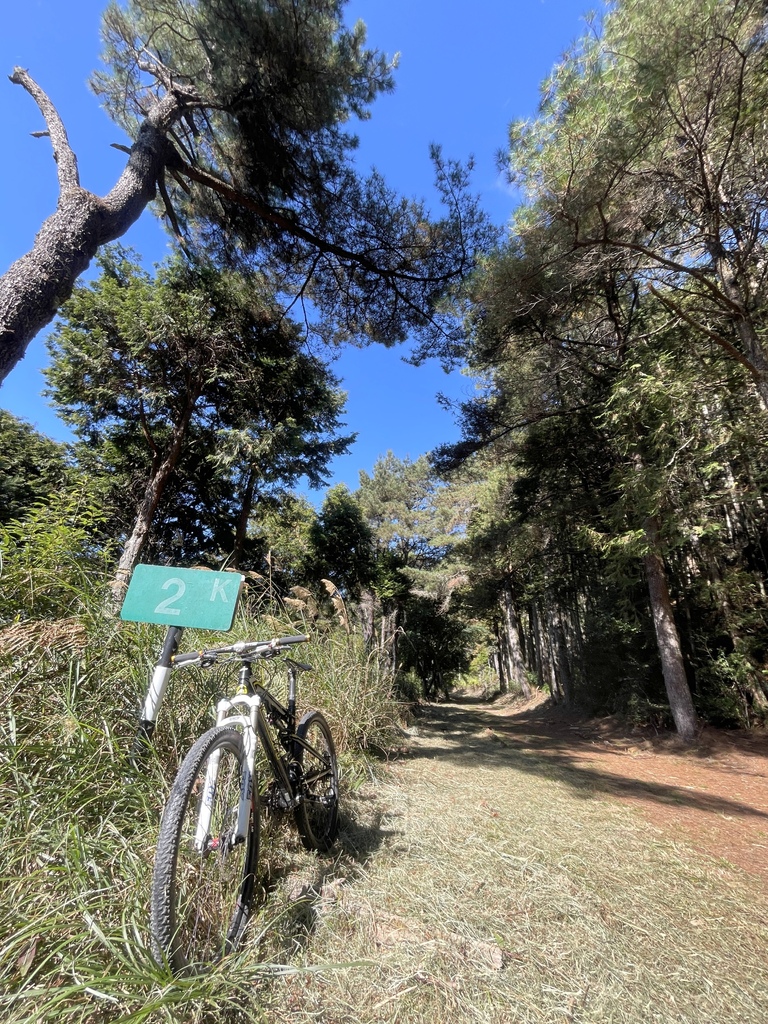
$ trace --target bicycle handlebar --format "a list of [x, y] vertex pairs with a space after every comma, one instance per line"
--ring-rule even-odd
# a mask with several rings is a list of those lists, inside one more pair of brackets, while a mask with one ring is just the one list
[[230, 645], [181, 654], [174, 655], [171, 660], [173, 667], [179, 667], [216, 661], [220, 655], [232, 654], [242, 656], [269, 657], [280, 652], [283, 648], [310, 640], [307, 635], [296, 635], [263, 641], [239, 641]]

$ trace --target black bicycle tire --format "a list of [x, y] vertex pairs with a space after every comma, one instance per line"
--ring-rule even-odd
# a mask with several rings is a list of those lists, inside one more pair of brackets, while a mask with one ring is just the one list
[[326, 852], [332, 847], [337, 837], [339, 825], [339, 786], [338, 767], [334, 743], [330, 727], [321, 712], [313, 710], [306, 713], [297, 727], [296, 733], [299, 740], [305, 740], [312, 745], [311, 735], [316, 726], [322, 734], [326, 748], [327, 770], [330, 774], [330, 793], [326, 792], [323, 796], [324, 813], [318, 814], [318, 795], [311, 792], [312, 782], [307, 780], [305, 761], [310, 752], [299, 742], [294, 743], [295, 759], [299, 768], [297, 787], [300, 800], [294, 811], [295, 822], [303, 845], [306, 849]]
[[[224, 725], [211, 728], [196, 741], [183, 760], [173, 785], [163, 814], [156, 851], [151, 894], [151, 930], [153, 951], [158, 962], [167, 962], [176, 976], [205, 973], [219, 957], [191, 960], [183, 948], [183, 937], [177, 924], [178, 910], [177, 873], [183, 828], [193, 791], [205, 763], [215, 750], [227, 751], [235, 756], [241, 772], [245, 757], [242, 735], [234, 727]], [[254, 778], [252, 789], [251, 814], [246, 838], [242, 874], [232, 898], [232, 917], [223, 943], [224, 953], [235, 949], [247, 922], [253, 895], [259, 848], [259, 821], [258, 789]]]

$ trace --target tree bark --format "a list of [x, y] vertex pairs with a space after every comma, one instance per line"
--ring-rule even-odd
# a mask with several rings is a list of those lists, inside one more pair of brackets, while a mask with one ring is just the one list
[[568, 647], [559, 609], [553, 607], [549, 612], [550, 634], [550, 644], [552, 651], [554, 669], [558, 682], [558, 688], [562, 695], [564, 703], [569, 705], [573, 703], [573, 684]]
[[664, 564], [659, 553], [659, 524], [652, 516], [643, 524], [648, 550], [643, 560], [649, 591], [650, 602], [666, 691], [677, 731], [684, 740], [692, 740], [697, 734], [698, 722], [687, 679], [679, 636], [674, 617]]
[[170, 96], [157, 103], [141, 126], [125, 167], [113, 189], [103, 198], [80, 187], [75, 160], [52, 104], [25, 72], [17, 68], [11, 80], [21, 85], [31, 94], [46, 117], [57, 161], [68, 165], [68, 174], [59, 174], [60, 192], [56, 210], [44, 223], [30, 251], [12, 264], [0, 279], [0, 383], [23, 357], [32, 338], [53, 319], [59, 307], [71, 294], [78, 277], [88, 266], [99, 247], [122, 236], [154, 197], [165, 167], [176, 159], [175, 151], [164, 134], [183, 110], [177, 97]]
[[394, 677], [397, 667], [397, 638], [398, 608], [395, 604], [387, 610], [383, 610], [381, 619], [380, 640], [380, 651], [383, 667]]
[[372, 590], [365, 588], [361, 592], [358, 607], [358, 612], [362, 630], [365, 646], [367, 650], [371, 650], [374, 645], [376, 633], [375, 627], [376, 599], [375, 595]]
[[171, 445], [162, 461], [156, 460], [140, 505], [132, 533], [125, 545], [116, 570], [116, 574], [110, 588], [111, 592], [112, 607], [115, 612], [120, 608], [132, 574], [145, 544], [152, 523], [152, 519], [162, 497], [167, 483], [180, 459], [189, 424], [197, 397], [190, 396], [187, 405], [174, 429]]
[[493, 627], [496, 643], [495, 649], [491, 655], [491, 664], [497, 675], [498, 679], [500, 694], [506, 694], [509, 690], [509, 683], [507, 667], [508, 663], [504, 633], [499, 625], [498, 621], [494, 621]]
[[529, 622], [530, 632], [529, 643], [531, 654], [530, 664], [534, 667], [539, 688], [543, 689], [546, 684], [544, 669], [544, 663], [540, 625], [537, 606], [533, 601], [529, 606]]
[[501, 602], [504, 626], [505, 652], [507, 656], [507, 670], [510, 682], [520, 690], [527, 699], [533, 694], [528, 679], [520, 642], [517, 613], [514, 605], [511, 587], [507, 581], [502, 589]]
[[239, 568], [242, 557], [247, 531], [248, 524], [252, 510], [256, 483], [259, 474], [255, 467], [250, 467], [243, 491], [240, 509], [236, 525], [233, 549], [231, 560], [231, 568]]

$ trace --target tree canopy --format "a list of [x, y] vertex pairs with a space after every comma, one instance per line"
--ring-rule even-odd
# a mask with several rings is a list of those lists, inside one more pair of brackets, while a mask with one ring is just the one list
[[366, 48], [364, 25], [343, 26], [343, 2], [330, 0], [129, 0], [107, 6], [102, 29], [106, 70], [93, 75], [92, 85], [111, 116], [129, 135], [126, 167], [110, 192], [101, 198], [81, 188], [77, 161], [54, 103], [27, 71], [17, 67], [10, 79], [28, 92], [43, 114], [55, 157], [60, 191], [57, 210], [43, 225], [32, 250], [13, 264], [0, 280], [0, 380], [22, 356], [30, 339], [49, 322], [101, 245], [119, 238], [155, 198], [169, 226], [192, 249], [203, 249], [221, 263], [268, 271], [287, 304], [309, 301], [324, 333], [393, 344], [412, 330], [444, 333], [438, 303], [447, 288], [470, 269], [476, 249], [491, 240], [486, 221], [467, 189], [466, 169], [434, 153], [438, 187], [447, 206], [443, 218], [431, 219], [423, 203], [395, 195], [378, 174], [362, 175], [353, 164], [355, 119], [367, 118], [376, 95], [393, 87], [393, 66], [382, 54]]
[[539, 116], [510, 128], [509, 176], [523, 194], [507, 243], [484, 264], [472, 283], [467, 357], [483, 388], [462, 407], [463, 439], [437, 452], [436, 463], [446, 473], [468, 461], [489, 481], [469, 522], [465, 555], [478, 570], [478, 589], [496, 603], [497, 642], [511, 679], [521, 665], [562, 699], [671, 714], [681, 735], [694, 736], [699, 714], [740, 721], [766, 706], [764, 628], [755, 628], [754, 609], [763, 605], [766, 577], [763, 451], [768, 393], [765, 356], [765, 134], [761, 127], [766, 39], [765, 6], [748, 1], [677, 0], [663, 8], [638, 0], [616, 3], [563, 60], [544, 87]]
[[337, 434], [344, 397], [324, 363], [303, 351], [300, 330], [277, 308], [262, 280], [176, 257], [162, 265], [154, 279], [119, 246], [106, 248], [98, 258], [102, 273], [91, 285], [79, 285], [63, 308], [61, 321], [50, 339], [49, 393], [81, 441], [80, 458], [112, 494], [111, 504], [127, 537], [119, 571], [129, 575], [150, 534], [156, 554], [197, 561], [207, 552], [227, 553], [237, 563], [243, 556], [249, 517], [259, 497], [276, 486], [290, 487], [304, 474], [313, 485], [321, 484], [329, 458], [345, 451], [351, 439]]
[[71, 471], [69, 457], [65, 446], [54, 441], [39, 432], [30, 424], [0, 409], [0, 524], [21, 518], [36, 503], [42, 502], [65, 483]]

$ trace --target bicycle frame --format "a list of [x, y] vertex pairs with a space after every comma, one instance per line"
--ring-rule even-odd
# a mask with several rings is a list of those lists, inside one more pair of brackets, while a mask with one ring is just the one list
[[[226, 724], [238, 728], [242, 733], [246, 760], [238, 808], [237, 827], [229, 839], [232, 846], [245, 840], [252, 797], [256, 752], [260, 743], [268, 760], [274, 780], [279, 783], [285, 811], [297, 806], [301, 798], [296, 792], [290, 770], [290, 759], [297, 743], [314, 753], [313, 748], [296, 734], [296, 706], [298, 671], [309, 668], [287, 657], [282, 658], [288, 669], [288, 699], [286, 708], [264, 687], [252, 682], [252, 669], [248, 653], [244, 653], [239, 672], [237, 692], [233, 697], [222, 698], [216, 706], [216, 725]], [[174, 661], [183, 629], [179, 627], [168, 627], [160, 658], [154, 667], [147, 693], [144, 700], [134, 750], [152, 741], [157, 718], [170, 677], [175, 667]], [[217, 784], [219, 757], [218, 751], [208, 762], [194, 844], [199, 853], [206, 852]], [[279, 739], [276, 743], [268, 718], [276, 719]], [[239, 648], [247, 649], [247, 643], [233, 644], [229, 650], [236, 655]]]
[[[295, 713], [285, 708], [264, 688], [258, 685], [250, 692], [241, 692], [230, 698], [222, 698], [217, 705], [217, 725], [229, 725], [240, 729], [243, 737], [246, 761], [241, 787], [236, 830], [229, 840], [232, 846], [246, 839], [254, 779], [255, 756], [260, 743], [270, 764], [274, 778], [281, 783], [289, 808], [297, 805], [300, 799], [295, 792], [286, 760], [274, 740], [267, 718], [265, 706], [287, 724], [286, 737], [286, 752], [295, 739]], [[198, 821], [195, 848], [200, 852], [204, 852], [208, 837], [212, 810], [215, 799], [219, 758], [218, 753], [209, 760]], [[247, 687], [251, 690], [250, 665], [244, 665], [240, 673], [241, 681], [247, 676]], [[295, 703], [296, 670], [291, 664], [288, 677], [293, 680], [291, 688]], [[231, 714], [241, 708], [245, 713]]]
[[[156, 726], [157, 719], [171, 675], [175, 668], [182, 667], [185, 662], [176, 660], [179, 643], [183, 632], [183, 627], [170, 626], [167, 630], [160, 656], [153, 669], [148, 689], [143, 701], [131, 756], [134, 762], [140, 755], [142, 750], [151, 744]], [[302, 666], [286, 658], [289, 663], [289, 686], [288, 713], [290, 717], [290, 732], [295, 726], [296, 696], [296, 672]], [[237, 655], [239, 651], [249, 647], [248, 642], [239, 642], [221, 649]], [[283, 643], [290, 643], [308, 640], [306, 636], [283, 638]], [[245, 686], [249, 685], [250, 672]], [[241, 688], [243, 684], [242, 678], [239, 682]]]

